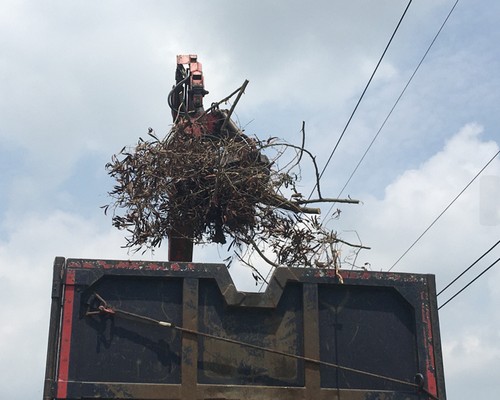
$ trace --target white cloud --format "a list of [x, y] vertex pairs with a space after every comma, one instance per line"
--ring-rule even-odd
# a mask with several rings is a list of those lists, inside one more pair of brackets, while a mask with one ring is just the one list
[[[453, 339], [444, 341], [445, 372], [447, 377], [448, 393], [448, 398], [473, 398], [477, 396], [477, 392], [481, 390], [481, 398], [496, 398], [496, 381], [498, 373], [498, 366], [500, 362], [500, 348], [499, 344], [500, 338], [499, 321], [481, 326], [474, 326], [474, 321], [469, 320], [465, 315], [463, 319], [463, 328], [455, 334]], [[456, 387], [462, 387], [458, 391]], [[463, 382], [468, 382], [464, 386]]]
[[[383, 198], [379, 200], [369, 195], [361, 197], [365, 204], [359, 207], [353, 206], [344, 208], [346, 217], [341, 226], [349, 225], [350, 230], [354, 225], [366, 243], [374, 248], [370, 253], [365, 253], [363, 257], [373, 257], [372, 264], [378, 269], [387, 269], [432, 222], [470, 181], [498, 150], [498, 145], [491, 141], [482, 142], [480, 136], [483, 128], [473, 123], [461, 129], [458, 133], [448, 140], [443, 149], [415, 169], [406, 171], [386, 187]], [[446, 269], [437, 271], [435, 265], [455, 261], [450, 253], [457, 245], [468, 243], [464, 248], [477, 248], [470, 243], [478, 244], [484, 241], [488, 245], [494, 227], [486, 227], [480, 223], [479, 180], [477, 180], [454, 204], [420, 242], [418, 246], [403, 259], [396, 269], [447, 273]], [[500, 174], [500, 160], [495, 160], [486, 171], [491, 174]]]
[[466, 375], [470, 370], [485, 369], [491, 367], [494, 363], [500, 361], [500, 346], [496, 344], [500, 339], [500, 332], [493, 326], [486, 328], [471, 327], [469, 326], [454, 339], [444, 343], [444, 351], [447, 367], [446, 372], [451, 375]]

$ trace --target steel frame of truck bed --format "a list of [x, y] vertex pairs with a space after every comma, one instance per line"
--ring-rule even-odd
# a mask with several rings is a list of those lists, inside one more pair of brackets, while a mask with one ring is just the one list
[[342, 271], [343, 285], [331, 269], [277, 268], [264, 293], [250, 293], [237, 291], [225, 266], [220, 264], [74, 259], [55, 259], [44, 399], [180, 399], [304, 400], [433, 399], [446, 400], [434, 277], [430, 275], [398, 273]]

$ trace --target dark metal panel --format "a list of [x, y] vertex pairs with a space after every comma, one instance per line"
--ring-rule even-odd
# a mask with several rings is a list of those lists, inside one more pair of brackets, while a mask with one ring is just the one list
[[[345, 285], [336, 286], [320, 285], [319, 292], [319, 316], [321, 360], [328, 362], [413, 383], [415, 374], [419, 372], [416, 347], [414, 313], [412, 307], [392, 288]], [[383, 379], [326, 366], [321, 366], [322, 386], [332, 388], [349, 388], [379, 390], [394, 390], [407, 391], [410, 387]]]
[[[200, 331], [205, 333], [278, 350], [282, 352], [303, 355], [303, 322], [301, 285], [291, 284], [286, 287], [276, 309], [227, 306], [214, 280], [202, 280], [200, 284], [198, 325]], [[205, 337], [199, 337], [199, 383], [210, 384], [288, 386], [304, 386], [303, 361], [271, 353]]]
[[[182, 323], [182, 279], [159, 279], [125, 276], [105, 276], [89, 287], [79, 286], [78, 273], [76, 282], [78, 295], [75, 299], [75, 306], [73, 312], [73, 327], [71, 347], [71, 357], [75, 362], [70, 363], [68, 378], [72, 381], [104, 382], [155, 383], [180, 383], [181, 372], [180, 361], [181, 337], [177, 332], [131, 319], [116, 318], [108, 314], [100, 314], [89, 317], [85, 315], [88, 311], [98, 309], [100, 303], [95, 294], [100, 295], [116, 307], [155, 318], [167, 320], [179, 325]], [[79, 363], [75, 360], [86, 360]]]

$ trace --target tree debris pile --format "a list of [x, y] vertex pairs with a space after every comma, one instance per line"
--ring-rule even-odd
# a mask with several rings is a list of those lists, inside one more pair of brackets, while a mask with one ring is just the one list
[[249, 235], [257, 224], [257, 204], [271, 195], [272, 187], [269, 162], [261, 156], [256, 142], [242, 135], [211, 136], [207, 135], [197, 136], [185, 134], [183, 130], [174, 128], [166, 139], [160, 140], [152, 132], [148, 133], [152, 139], [147, 141], [140, 139], [133, 151], [124, 149], [107, 164], [108, 173], [118, 181], [110, 194], [115, 200], [115, 206], [126, 210], [124, 215], [113, 215], [113, 225], [121, 229], [125, 229], [131, 233], [127, 247], [157, 247], [172, 230], [181, 225], [191, 226], [194, 241], [198, 243], [204, 241], [224, 243], [226, 235], [239, 238]]
[[[150, 128], [148, 141], [140, 138], [134, 149], [123, 148], [106, 166], [109, 175], [117, 181], [110, 195], [114, 201], [103, 207], [107, 213], [111, 208], [113, 225], [128, 232], [126, 247], [136, 249], [158, 247], [164, 238], [170, 237], [173, 232], [189, 232], [189, 238], [196, 244], [211, 242], [222, 243], [229, 237], [239, 259], [252, 267], [250, 258], [256, 253], [270, 265], [305, 266], [335, 266], [338, 258], [335, 245], [340, 242], [335, 233], [325, 229], [313, 214], [319, 214], [319, 209], [305, 206], [310, 203], [328, 201], [322, 198], [317, 180], [318, 199], [305, 200], [295, 187], [300, 177], [300, 163], [306, 154], [318, 174], [314, 157], [303, 146], [296, 146], [273, 139], [262, 141], [247, 136], [238, 129], [216, 130], [217, 134], [196, 134], [198, 128], [193, 124], [176, 124], [165, 139], [159, 139]], [[279, 160], [286, 151], [294, 153], [283, 168], [278, 168]], [[221, 120], [228, 114], [221, 113]], [[269, 159], [264, 153], [272, 153]], [[306, 136], [303, 128], [303, 143]]]

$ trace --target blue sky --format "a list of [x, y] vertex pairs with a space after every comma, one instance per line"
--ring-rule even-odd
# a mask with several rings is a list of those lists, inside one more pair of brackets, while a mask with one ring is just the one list
[[[237, 108], [237, 119], [247, 132], [263, 138], [274, 135], [299, 144], [301, 121], [306, 121], [307, 145], [323, 167], [407, 3], [394, 0], [317, 1], [310, 4], [297, 1], [106, 1], [3, 1], [0, 12], [0, 318], [4, 321], [0, 330], [0, 397], [14, 399], [40, 398], [42, 393], [50, 298], [51, 265], [55, 256], [100, 258], [139, 258], [120, 248], [125, 241], [99, 207], [107, 202], [112, 183], [103, 168], [112, 155], [153, 127], [160, 134], [166, 134], [171, 122], [166, 97], [174, 80], [175, 54], [196, 53], [203, 64], [208, 95], [205, 104], [219, 100], [249, 79], [250, 83]], [[369, 262], [374, 270], [387, 270], [499, 149], [500, 103], [500, 3], [492, 0], [477, 2], [461, 0], [456, 9], [344, 194], [363, 200], [363, 205], [342, 207], [342, 217], [329, 225], [348, 241], [358, 240], [354, 230], [372, 250], [360, 253], [357, 264]], [[496, 374], [500, 365], [500, 269], [496, 267], [440, 312], [447, 390], [449, 399], [494, 398], [500, 389]], [[324, 176], [322, 192], [335, 197], [371, 141], [454, 3], [449, 0], [415, 0]], [[395, 270], [435, 274], [439, 290], [500, 238], [500, 188], [500, 161], [498, 157], [397, 266]], [[240, 289], [253, 289], [253, 281], [246, 268], [230, 270]], [[225, 252], [202, 247], [194, 251], [197, 261], [224, 259]], [[464, 280], [463, 284], [499, 257], [498, 247]], [[311, 170], [304, 169], [303, 192], [312, 190]], [[166, 247], [142, 257], [166, 260]]]

